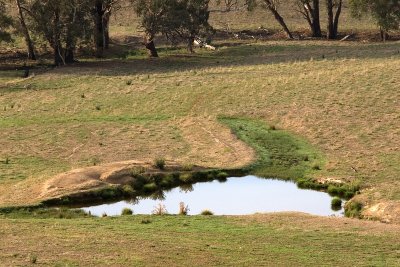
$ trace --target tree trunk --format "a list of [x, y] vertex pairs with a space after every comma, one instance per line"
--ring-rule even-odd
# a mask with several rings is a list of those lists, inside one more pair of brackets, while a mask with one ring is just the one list
[[273, 14], [276, 20], [281, 26], [287, 36], [287, 38], [292, 39], [293, 39], [293, 36], [286, 24], [283, 18], [279, 13], [271, 1], [267, 0], [264, 1], [267, 5], [268, 10]]
[[335, 38], [336, 38], [338, 34], [338, 30], [339, 20], [342, 10], [342, 7], [343, 1], [341, 0], [339, 2], [334, 21], [334, 28]]
[[34, 50], [34, 46], [32, 41], [27, 27], [25, 21], [19, 0], [16, 0], [16, 4], [18, 9], [19, 16], [19, 20], [21, 25], [24, 37], [27, 47], [27, 49], [28, 59], [32, 60], [36, 60], [36, 55]]
[[153, 38], [151, 38], [145, 37], [145, 46], [147, 50], [148, 48], [150, 57], [158, 57], [158, 55], [154, 42]]
[[53, 48], [54, 58], [54, 65], [57, 66], [64, 65], [64, 58], [62, 56], [62, 49], [60, 44], [55, 44]]
[[109, 31], [109, 24], [111, 13], [111, 11], [107, 11], [103, 16], [103, 45], [104, 49], [108, 49], [109, 47], [110, 40]]
[[380, 33], [381, 41], [386, 42], [389, 37], [387, 30], [382, 28], [381, 26], [380, 28]]
[[327, 37], [329, 39], [336, 39], [338, 34], [338, 26], [342, 8], [342, 0], [339, 1], [336, 11], [335, 16], [334, 14], [334, 0], [326, 0], [326, 2], [328, 17]]
[[334, 33], [334, 23], [333, 6], [333, 0], [326, 0], [327, 14], [328, 19], [327, 28], [327, 39], [335, 39], [336, 37]]
[[96, 0], [95, 5], [95, 12], [94, 17], [95, 15], [95, 31], [94, 35], [95, 41], [95, 47], [96, 53], [95, 51], [95, 56], [99, 58], [103, 56], [104, 42], [104, 37], [103, 18], [104, 12], [103, 8], [103, 4], [101, 0]]
[[193, 46], [194, 41], [194, 37], [189, 37], [188, 40], [188, 52], [193, 54], [194, 53]]
[[74, 49], [72, 48], [67, 48], [65, 51], [65, 57], [64, 55], [65, 63], [67, 64], [71, 64], [76, 62], [74, 58]]
[[54, 30], [52, 38], [52, 44], [54, 52], [54, 63], [56, 66], [65, 65], [65, 62], [63, 56], [62, 47], [60, 38], [61, 34], [60, 25], [60, 15], [59, 10], [55, 10], [54, 15], [53, 24]]
[[322, 33], [320, 23], [320, 15], [319, 0], [313, 0], [313, 9], [312, 20], [313, 28], [312, 26], [313, 37], [322, 37]]

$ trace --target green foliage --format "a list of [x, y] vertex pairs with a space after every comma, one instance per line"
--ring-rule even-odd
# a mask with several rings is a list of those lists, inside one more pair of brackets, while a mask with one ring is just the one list
[[145, 184], [143, 187], [143, 191], [146, 193], [150, 193], [155, 191], [157, 188], [157, 187], [156, 183], [148, 183], [150, 184]]
[[353, 201], [352, 201], [348, 203], [347, 204], [345, 207], [345, 215], [348, 217], [355, 218], [359, 218], [361, 217], [361, 213], [362, 207], [363, 207], [361, 203]]
[[342, 200], [338, 197], [334, 197], [331, 201], [331, 208], [334, 210], [340, 210], [342, 205]]
[[62, 219], [73, 219], [86, 217], [90, 217], [90, 215], [80, 209], [56, 208], [33, 207], [11, 208], [4, 208], [0, 210], [0, 214], [3, 214], [10, 218], [30, 218], [47, 219], [51, 218]]
[[350, 5], [352, 12], [355, 17], [360, 17], [364, 14], [370, 14], [376, 20], [377, 24], [382, 30], [387, 31], [393, 29], [398, 29], [400, 25], [400, 0], [351, 0]]
[[338, 196], [346, 199], [350, 199], [356, 194], [357, 194], [361, 187], [361, 185], [360, 181], [356, 180], [357, 181], [353, 181], [347, 184], [339, 185], [329, 185], [327, 189], [328, 193], [333, 196]]
[[161, 170], [164, 170], [166, 162], [164, 158], [156, 158], [154, 161], [154, 166]]
[[212, 32], [212, 28], [208, 22], [210, 12], [208, 9], [209, 0], [139, 0], [134, 2], [135, 10], [137, 14], [141, 19], [140, 25], [145, 31], [149, 40], [152, 40], [157, 33], [161, 33], [162, 34], [173, 43], [184, 40], [191, 42], [193, 42], [193, 38], [200, 36], [207, 36]]
[[73, 60], [73, 52], [79, 42], [84, 43], [90, 42], [92, 34], [91, 1], [67, 0], [35, 0], [27, 3], [25, 8], [30, 11], [27, 13], [31, 16], [28, 19], [31, 29], [45, 39], [53, 50], [55, 64], [58, 65], [68, 63]]
[[37, 262], [37, 255], [35, 254], [31, 254], [30, 257], [30, 261], [32, 264], [36, 264]]
[[134, 196], [136, 192], [131, 185], [124, 185], [122, 188], [123, 192], [125, 196]]
[[11, 39], [11, 35], [8, 30], [12, 26], [13, 22], [11, 17], [9, 16], [8, 15], [6, 11], [5, 2], [4, 1], [0, 1], [0, 44], [2, 41], [9, 42], [13, 39]]
[[307, 189], [322, 190], [326, 189], [328, 186], [325, 184], [319, 183], [313, 180], [314, 179], [304, 178], [299, 178], [295, 181], [297, 182], [297, 186], [302, 189]]
[[215, 214], [211, 211], [206, 209], [207, 210], [203, 210], [201, 213], [201, 215], [208, 216], [214, 215]]
[[131, 215], [133, 214], [133, 211], [129, 208], [124, 208], [121, 213], [122, 216]]

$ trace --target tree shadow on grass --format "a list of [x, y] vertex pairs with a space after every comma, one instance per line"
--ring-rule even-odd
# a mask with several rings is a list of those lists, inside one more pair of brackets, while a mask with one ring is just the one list
[[383, 44], [383, 43], [364, 44], [352, 42], [302, 41], [274, 41], [269, 43], [225, 42], [217, 45], [217, 51], [208, 51], [199, 48], [195, 54], [188, 54], [182, 47], [159, 47], [160, 58], [148, 58], [146, 53], [143, 49], [136, 47], [126, 47], [119, 50], [115, 49], [105, 59], [83, 59], [79, 62], [68, 66], [54, 68], [50, 71], [58, 75], [74, 75], [83, 76], [87, 75], [106, 76], [123, 76], [160, 74], [190, 71], [200, 71], [206, 69], [215, 68], [266, 65], [325, 60], [332, 61], [350, 59], [369, 59], [400, 58], [400, 50], [397, 42]]

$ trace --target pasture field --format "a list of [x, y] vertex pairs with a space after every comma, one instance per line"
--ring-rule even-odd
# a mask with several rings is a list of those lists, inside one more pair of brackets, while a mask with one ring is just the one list
[[0, 258], [3, 266], [162, 266], [236, 266], [396, 266], [400, 264], [399, 226], [362, 221], [356, 219], [316, 217], [299, 213], [280, 213], [272, 214], [232, 217], [216, 216], [140, 216], [142, 215], [101, 218], [77, 218], [71, 219], [49, 218], [45, 216], [19, 215], [0, 219], [1, 229]]
[[[127, 41], [140, 39], [135, 18], [121, 22], [117, 16], [112, 20], [113, 44], [103, 60], [82, 56], [77, 64], [55, 68], [49, 66], [47, 59], [32, 64], [31, 77], [24, 79], [20, 70], [9, 70], [15, 60], [3, 60], [0, 71], [0, 207], [35, 205], [45, 199], [44, 189], [49, 180], [57, 174], [83, 167], [96, 166], [131, 160], [151, 162], [158, 157], [184, 165], [196, 165], [214, 168], [242, 168], [253, 166], [258, 175], [288, 179], [308, 178], [323, 183], [334, 181], [361, 185], [361, 190], [351, 201], [363, 205], [362, 215], [372, 221], [344, 218], [327, 218], [294, 213], [258, 214], [250, 216], [131, 216], [95, 218], [71, 211], [0, 211], [0, 265], [15, 266], [34, 264], [45, 266], [90, 266], [101, 265], [124, 266], [192, 265], [255, 266], [321, 265], [396, 266], [400, 264], [400, 84], [400, 43], [396, 41], [386, 43], [353, 41], [298, 40], [287, 41], [270, 38], [240, 40], [220, 37], [215, 40], [216, 52], [198, 49], [195, 54], [189, 54], [181, 47], [170, 47], [161, 42], [159, 49], [160, 58], [150, 59], [138, 44], [120, 45]], [[229, 23], [230, 30], [257, 29], [266, 14], [259, 11], [235, 19], [235, 13], [224, 13], [211, 19], [217, 29], [224, 31]], [[360, 22], [351, 18], [345, 8], [343, 33], [370, 33], [376, 29], [368, 18]], [[305, 32], [305, 26], [288, 14], [288, 24], [300, 33]], [[265, 17], [265, 26], [275, 32], [271, 18]], [[128, 16], [123, 9], [118, 16]]]

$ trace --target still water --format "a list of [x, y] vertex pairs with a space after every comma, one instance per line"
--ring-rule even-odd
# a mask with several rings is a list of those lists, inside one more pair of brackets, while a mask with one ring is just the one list
[[207, 209], [211, 211], [216, 215], [245, 215], [257, 213], [289, 211], [294, 211], [303, 212], [315, 215], [329, 216], [333, 215], [338, 216], [343, 216], [343, 209], [335, 212], [331, 208], [331, 197], [327, 193], [310, 190], [298, 189], [295, 183], [279, 180], [259, 178], [254, 176], [248, 176], [239, 178], [229, 178], [223, 183], [216, 181], [205, 183], [200, 183], [194, 184], [190, 191], [186, 188], [175, 188], [170, 191], [164, 193], [164, 199], [139, 198], [135, 202], [121, 201], [110, 204], [105, 204], [81, 208], [95, 216], [101, 216], [105, 213], [109, 216], [113, 216], [120, 215], [123, 208], [129, 208], [133, 210], [134, 214], [152, 214], [152, 212], [159, 203], [165, 204], [166, 209], [169, 214], [177, 214], [179, 211], [179, 203], [184, 202], [189, 208], [188, 215], [193, 215], [200, 214], [203, 210]]

